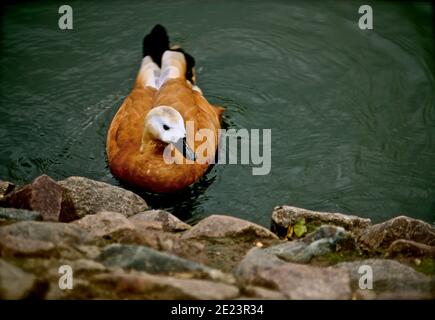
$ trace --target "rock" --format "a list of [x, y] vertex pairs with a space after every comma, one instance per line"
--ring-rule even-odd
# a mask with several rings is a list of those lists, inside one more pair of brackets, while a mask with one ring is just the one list
[[256, 224], [240, 219], [234, 217], [219, 215], [213, 215], [206, 218], [190, 229], [184, 232], [181, 237], [182, 240], [194, 240], [198, 241], [204, 245], [203, 253], [205, 257], [205, 263], [210, 266], [228, 272], [230, 272], [243, 258], [248, 250], [256, 246], [259, 241], [263, 247], [273, 244], [279, 241], [276, 235], [264, 228]]
[[101, 248], [95, 245], [89, 245], [85, 244], [83, 245], [75, 245], [75, 249], [82, 255], [82, 257], [93, 260], [97, 259], [98, 257], [101, 253]]
[[241, 262], [235, 272], [240, 281], [244, 281], [256, 285], [264, 286], [279, 290], [286, 298], [293, 299], [349, 299], [351, 295], [349, 274], [345, 271], [330, 270], [312, 266], [285, 262], [259, 248], [252, 248]]
[[204, 280], [190, 279], [179, 279], [172, 277], [152, 275], [142, 272], [117, 272], [97, 275], [92, 278], [94, 282], [107, 285], [123, 298], [127, 297], [141, 299], [169, 299], [173, 300], [177, 299], [201, 299], [214, 300], [233, 299], [238, 296], [239, 290], [236, 286]]
[[106, 247], [98, 259], [107, 266], [112, 267], [118, 267], [137, 270], [155, 274], [156, 273], [163, 273], [195, 271], [202, 271], [208, 268], [204, 266], [176, 256], [161, 252], [155, 250], [144, 246], [130, 245], [124, 245], [114, 244]]
[[22, 299], [28, 297], [32, 291], [35, 287], [36, 283], [36, 278], [31, 274], [25, 272], [19, 268], [9, 263], [2, 259], [0, 259], [0, 299], [11, 300]]
[[[256, 282], [257, 271], [261, 269], [267, 269], [281, 266], [286, 264], [287, 262], [278, 258], [277, 256], [269, 252], [264, 249], [256, 248], [252, 248], [246, 255], [238, 265], [235, 269], [235, 274], [239, 277], [252, 283]], [[256, 283], [261, 284], [262, 283]]]
[[62, 186], [67, 189], [68, 193], [72, 199], [75, 209], [75, 213], [79, 219], [80, 218], [90, 214], [94, 214], [100, 211], [109, 211], [121, 213], [127, 217], [139, 212], [145, 211], [148, 207], [146, 203], [142, 198], [130, 191], [105, 183], [96, 181], [82, 177], [74, 177], [74, 176], [58, 182]]
[[150, 221], [160, 224], [160, 227], [156, 229], [149, 229], [147, 222], [142, 223], [141, 217], [137, 217], [134, 219], [128, 219], [120, 213], [104, 211], [91, 215], [86, 216], [71, 223], [88, 231], [93, 237], [108, 240], [119, 243], [126, 244], [131, 244], [144, 245], [158, 250], [167, 252], [196, 261], [203, 260], [202, 253], [203, 249], [203, 245], [193, 240], [186, 240], [180, 239], [179, 235], [162, 230], [162, 223], [159, 221]]
[[98, 260], [108, 267], [116, 267], [148, 272], [154, 274], [163, 273], [161, 274], [183, 273], [188, 272], [207, 277], [214, 280], [216, 279], [230, 283], [234, 281], [231, 277], [224, 274], [218, 270], [213, 269], [201, 264], [196, 263], [173, 255], [151, 249], [144, 246], [112, 244], [104, 248]]
[[101, 238], [103, 237], [107, 238], [115, 235], [126, 230], [134, 230], [135, 228], [134, 224], [127, 219], [126, 217], [119, 213], [112, 212], [106, 211], [102, 211], [93, 215], [89, 215], [82, 218], [71, 223], [82, 228], [88, 231], [92, 236]]
[[155, 229], [160, 229], [164, 231], [171, 232], [185, 231], [191, 228], [191, 226], [183, 222], [169, 212], [162, 210], [149, 210], [144, 212], [136, 214], [130, 217], [129, 220], [135, 224], [141, 225], [143, 229], [149, 227]]
[[312, 258], [324, 255], [328, 253], [338, 251], [342, 248], [354, 250], [356, 248], [356, 244], [351, 233], [347, 232], [342, 227], [338, 227], [325, 225], [320, 227], [315, 231], [304, 238], [296, 241], [289, 241], [265, 249], [266, 252], [273, 254], [284, 260], [289, 262], [308, 263]]
[[100, 263], [97, 262], [92, 260], [86, 259], [76, 259], [78, 260], [67, 261], [60, 263], [59, 264], [59, 265], [64, 264], [70, 265], [74, 271], [75, 274], [85, 273], [92, 272], [101, 272], [106, 271], [106, 267]]
[[368, 250], [378, 251], [383, 249], [387, 249], [394, 241], [401, 239], [410, 240], [432, 246], [435, 245], [435, 228], [429, 224], [420, 220], [402, 216], [397, 217], [382, 223], [374, 225], [365, 229], [359, 238], [359, 242]]
[[18, 256], [50, 256], [56, 254], [56, 250], [62, 248], [67, 244], [72, 250], [76, 244], [92, 242], [93, 238], [86, 231], [74, 225], [63, 223], [28, 221], [22, 221], [16, 223], [0, 227], [0, 254], [3, 256], [7, 255]]
[[0, 235], [0, 254], [3, 256], [21, 256], [26, 257], [41, 256], [48, 257], [54, 254], [56, 247], [53, 243], [45, 241], [35, 240], [22, 238], [17, 236], [5, 235]]
[[11, 192], [15, 189], [15, 185], [13, 183], [6, 181], [0, 180], [0, 204], [3, 202], [6, 195]]
[[186, 240], [182, 239], [176, 234], [160, 230], [150, 229], [148, 227], [144, 228], [142, 223], [135, 224], [135, 230], [123, 230], [115, 235], [112, 235], [112, 240], [116, 241], [117, 243], [143, 245], [160, 251], [164, 251], [196, 262], [203, 262], [205, 259], [203, 253], [204, 245], [194, 240]]
[[340, 214], [341, 213], [318, 212], [290, 206], [279, 206], [274, 208], [272, 215], [272, 219], [271, 230], [280, 237], [285, 237], [289, 226], [292, 226], [301, 219], [305, 219], [307, 225], [311, 224], [316, 225], [327, 224], [339, 226], [349, 231], [355, 232], [361, 229], [365, 228], [371, 224], [370, 219], [364, 219], [356, 216]]
[[387, 294], [392, 298], [398, 298], [406, 296], [415, 296], [417, 295], [426, 299], [435, 299], [435, 284], [434, 280], [427, 276], [416, 271], [412, 268], [393, 260], [383, 259], [368, 259], [366, 260], [340, 263], [327, 269], [334, 271], [335, 270], [344, 270], [349, 272], [351, 280], [351, 286], [355, 291], [360, 290], [359, 285], [359, 281], [361, 277], [365, 272], [359, 272], [361, 266], [371, 266], [373, 277], [373, 291], [376, 295], [376, 298], [380, 298], [382, 294]]
[[42, 216], [39, 212], [22, 209], [8, 208], [0, 208], [0, 221], [23, 221], [28, 220], [37, 221], [42, 220]]
[[195, 239], [214, 238], [233, 238], [237, 237], [277, 239], [276, 235], [263, 227], [253, 223], [234, 217], [222, 215], [212, 215], [202, 220], [192, 228], [184, 233], [182, 237], [184, 239], [190, 239], [197, 238]]
[[45, 297], [46, 300], [90, 300], [105, 297], [109, 299], [113, 297], [113, 292], [102, 292], [96, 288], [92, 286], [88, 280], [80, 278], [74, 276], [73, 286], [73, 290], [63, 290], [59, 288], [58, 280], [51, 282], [46, 294]]
[[404, 240], [400, 239], [402, 240], [397, 240], [392, 243], [388, 249], [388, 256], [394, 257], [398, 255], [411, 257], [415, 258], [420, 257], [430, 257], [435, 258], [435, 246], [431, 246], [416, 242], [409, 240]]
[[262, 287], [254, 286], [247, 286], [243, 288], [243, 292], [247, 297], [251, 298], [260, 299], [281, 300], [285, 299], [284, 295], [278, 291], [267, 289]]
[[26, 209], [34, 211], [38, 211], [41, 215], [43, 220], [48, 221], [62, 221], [67, 222], [75, 219], [73, 204], [63, 188], [52, 179], [46, 175], [41, 175], [35, 179], [32, 183], [24, 186], [7, 194], [4, 200], [8, 206], [20, 209]]

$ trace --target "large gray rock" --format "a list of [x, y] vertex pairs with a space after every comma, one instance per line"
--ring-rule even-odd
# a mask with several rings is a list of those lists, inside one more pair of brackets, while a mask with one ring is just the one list
[[429, 224], [420, 220], [415, 219], [404, 216], [400, 216], [385, 222], [371, 226], [363, 231], [358, 241], [365, 247], [370, 250], [378, 250], [387, 249], [395, 241], [401, 239], [414, 241], [432, 246], [435, 245], [435, 228]]
[[97, 237], [109, 237], [118, 234], [127, 230], [134, 230], [135, 228], [134, 224], [127, 219], [126, 217], [119, 213], [112, 212], [106, 211], [102, 211], [93, 215], [89, 215], [82, 218], [71, 223], [84, 229], [88, 231], [92, 236]]
[[353, 290], [360, 292], [359, 282], [363, 274], [367, 273], [360, 266], [368, 266], [371, 268], [373, 277], [373, 289], [363, 291], [372, 291], [373, 294], [368, 296], [369, 299], [380, 298], [389, 296], [391, 299], [406, 297], [417, 297], [423, 299], [435, 299], [435, 284], [434, 279], [427, 276], [416, 271], [412, 268], [393, 260], [385, 259], [368, 259], [366, 260], [340, 263], [334, 266], [327, 268], [332, 271], [337, 270], [344, 270], [349, 272], [351, 280], [351, 286]]
[[148, 228], [166, 231], [169, 232], [176, 232], [188, 230], [191, 226], [183, 222], [179, 219], [170, 213], [166, 211], [162, 210], [149, 210], [144, 212], [136, 214], [130, 217], [129, 220], [142, 228]]
[[330, 270], [312, 266], [285, 262], [274, 255], [262, 249], [255, 248], [250, 250], [246, 256], [237, 267], [235, 272], [237, 277], [242, 281], [252, 284], [266, 286], [279, 290], [286, 298], [293, 299], [349, 299], [351, 295], [349, 274], [345, 271]]
[[284, 205], [284, 206], [275, 207], [272, 213], [272, 217], [271, 230], [279, 236], [284, 237], [287, 235], [288, 227], [292, 226], [302, 219], [305, 219], [306, 224], [312, 224], [316, 225], [327, 224], [339, 226], [349, 231], [358, 231], [370, 225], [371, 223], [370, 219], [365, 219], [355, 216], [338, 213], [320, 212]]
[[22, 299], [28, 297], [37, 283], [35, 276], [26, 272], [0, 258], [0, 299], [11, 300]]
[[188, 272], [208, 277], [212, 279], [218, 279], [229, 282], [234, 280], [228, 277], [221, 272], [201, 264], [184, 259], [177, 256], [155, 250], [144, 246], [113, 244], [105, 247], [98, 259], [98, 260], [108, 267], [118, 267], [122, 268], [148, 272], [148, 273], [157, 274], [183, 273]]
[[190, 279], [180, 279], [172, 277], [153, 275], [142, 272], [131, 272], [127, 273], [118, 271], [119, 272], [108, 273], [97, 275], [93, 277], [93, 282], [112, 287], [115, 292], [123, 298], [156, 299], [166, 299], [170, 300], [189, 299], [196, 299], [200, 300], [205, 299], [210, 300], [233, 299], [237, 297], [239, 293], [239, 289], [232, 285], [204, 280]]
[[277, 239], [276, 235], [265, 228], [251, 222], [234, 217], [222, 215], [212, 215], [202, 220], [189, 230], [184, 233], [182, 237], [184, 239], [190, 239], [194, 238], [198, 239], [217, 238], [223, 238], [248, 237], [268, 239]]
[[343, 248], [348, 249], [355, 249], [356, 245], [354, 240], [352, 234], [346, 231], [342, 227], [338, 227], [325, 225], [320, 227], [315, 231], [304, 238], [300, 240], [283, 242], [283, 243], [265, 249], [266, 252], [273, 254], [284, 260], [289, 262], [308, 263], [312, 258], [324, 255], [328, 253], [339, 251]]
[[37, 211], [41, 214], [43, 220], [48, 221], [62, 221], [67, 222], [75, 219], [76, 217], [72, 202], [68, 195], [66, 193], [65, 189], [48, 176], [46, 175], [41, 175], [29, 184], [22, 187], [11, 192], [6, 195], [4, 200], [7, 205], [11, 207], [30, 210]]
[[68, 247], [74, 247], [74, 245], [90, 243], [93, 239], [88, 232], [76, 226], [70, 224], [50, 222], [26, 221], [22, 221], [16, 223], [0, 227], [0, 254], [3, 256], [11, 255], [12, 256], [49, 256], [58, 254], [57, 249]]
[[28, 220], [37, 221], [42, 220], [42, 217], [40, 213], [35, 211], [32, 211], [24, 209], [6, 208], [1, 208], [0, 206], [0, 221], [23, 221]]
[[106, 183], [95, 181], [87, 178], [74, 176], [58, 182], [62, 186], [67, 190], [69, 195], [72, 199], [75, 209], [75, 213], [79, 218], [90, 214], [94, 214], [100, 211], [109, 211], [121, 213], [127, 217], [146, 210], [148, 207], [145, 201], [139, 196], [130, 191]]

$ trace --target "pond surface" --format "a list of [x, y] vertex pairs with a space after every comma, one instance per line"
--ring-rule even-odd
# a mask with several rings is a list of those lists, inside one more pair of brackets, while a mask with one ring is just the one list
[[272, 208], [285, 203], [311, 209], [356, 214], [378, 221], [405, 214], [431, 222], [435, 221], [435, 95], [432, 11], [430, 3], [373, 2], [374, 30], [359, 30], [358, 25], [360, 2], [340, 1], [260, 1], [77, 1], [68, 2], [74, 10], [74, 31], [61, 31], [58, 27], [58, 8], [63, 2], [24, 2], [8, 6], [3, 10], [0, 61], [0, 178], [22, 184], [45, 172], [56, 179], [78, 175], [119, 185], [108, 170], [105, 153], [105, 139], [109, 123], [131, 88], [140, 63], [142, 38], [157, 22], [166, 26], [173, 41], [180, 44], [197, 59], [197, 81], [209, 100], [226, 108], [225, 123], [228, 128], [272, 128], [272, 169], [268, 176], [252, 176], [252, 167], [244, 165], [217, 165], [198, 183], [177, 195], [159, 196], [142, 193], [151, 206], [165, 208], [192, 223], [212, 213], [232, 214], [269, 227]]

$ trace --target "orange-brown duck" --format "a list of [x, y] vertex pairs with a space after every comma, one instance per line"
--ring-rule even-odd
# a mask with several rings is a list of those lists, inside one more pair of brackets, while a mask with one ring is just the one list
[[[169, 40], [165, 29], [157, 24], [143, 40], [143, 60], [132, 91], [122, 104], [111, 123], [108, 133], [106, 149], [110, 168], [114, 176], [127, 183], [154, 192], [163, 193], [176, 191], [185, 188], [199, 179], [206, 171], [216, 154], [219, 137], [220, 119], [223, 109], [212, 105], [204, 98], [201, 91], [195, 84], [194, 59], [182, 49], [169, 47]], [[214, 135], [204, 138], [195, 140], [195, 134], [201, 129], [207, 129]], [[173, 162], [169, 161], [164, 156], [169, 149]], [[193, 130], [185, 129], [193, 125]]]

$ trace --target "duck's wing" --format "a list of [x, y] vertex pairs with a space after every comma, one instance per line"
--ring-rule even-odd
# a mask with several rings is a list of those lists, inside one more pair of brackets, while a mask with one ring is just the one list
[[120, 108], [113, 119], [109, 128], [107, 139], [107, 151], [109, 163], [116, 155], [116, 154], [126, 148], [131, 149], [131, 148], [139, 150], [141, 143], [141, 139], [144, 127], [144, 118], [151, 108], [154, 95], [156, 91], [154, 88], [148, 86], [146, 87], [135, 87], [129, 96], [124, 101]]

